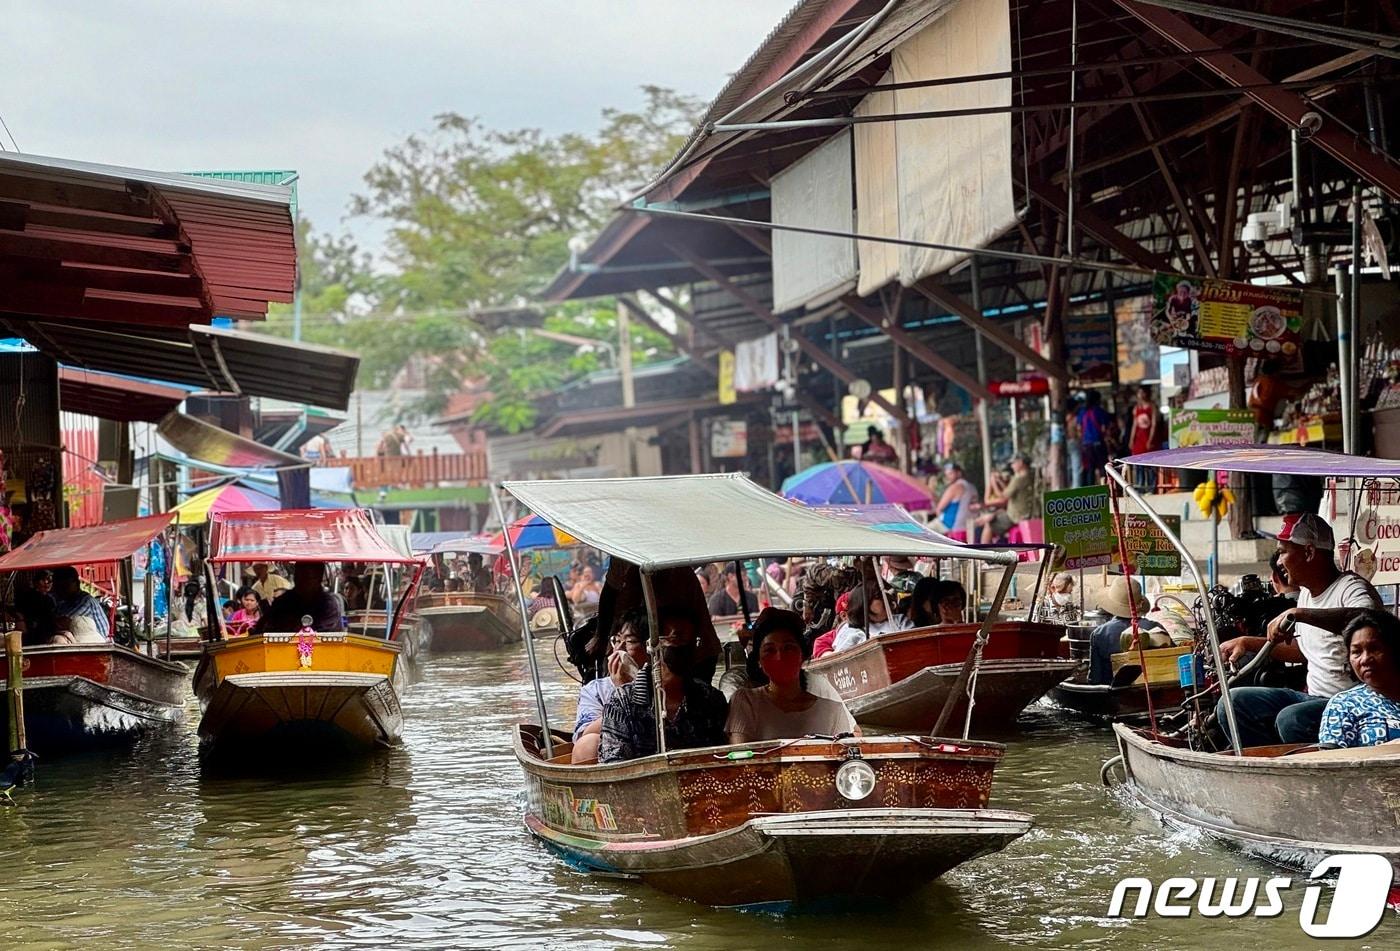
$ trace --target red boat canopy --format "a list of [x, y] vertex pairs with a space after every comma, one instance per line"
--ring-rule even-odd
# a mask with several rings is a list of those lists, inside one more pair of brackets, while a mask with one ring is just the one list
[[400, 554], [380, 536], [365, 509], [323, 510], [322, 509], [211, 513], [212, 529], [209, 560], [214, 563], [268, 561], [363, 562], [385, 564], [417, 564], [421, 560]]
[[157, 515], [102, 524], [90, 527], [39, 532], [18, 548], [0, 557], [0, 572], [107, 563], [121, 561], [148, 543], [168, 526], [173, 517], [173, 512]]

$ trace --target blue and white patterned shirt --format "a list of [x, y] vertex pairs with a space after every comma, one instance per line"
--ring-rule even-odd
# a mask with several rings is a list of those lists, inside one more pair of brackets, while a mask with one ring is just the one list
[[1387, 698], [1366, 685], [1360, 685], [1334, 695], [1326, 704], [1319, 733], [1319, 743], [1347, 748], [1373, 746], [1400, 738], [1400, 702]]

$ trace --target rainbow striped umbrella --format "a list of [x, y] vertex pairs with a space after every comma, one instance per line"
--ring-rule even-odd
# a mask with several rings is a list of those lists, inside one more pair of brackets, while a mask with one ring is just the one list
[[931, 509], [933, 505], [930, 491], [922, 481], [891, 468], [873, 463], [854, 460], [817, 464], [784, 480], [781, 490], [782, 496], [811, 505], [842, 504], [866, 505], [880, 503], [898, 504], [909, 510]]
[[211, 513], [233, 511], [261, 511], [278, 509], [280, 504], [277, 497], [235, 484], [228, 484], [200, 492], [174, 508], [177, 515], [177, 525], [199, 525], [207, 521]]

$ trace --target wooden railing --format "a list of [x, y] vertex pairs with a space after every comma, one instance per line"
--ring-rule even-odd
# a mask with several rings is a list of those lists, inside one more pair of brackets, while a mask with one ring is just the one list
[[471, 452], [447, 454], [435, 452], [402, 456], [347, 457], [328, 459], [320, 463], [322, 466], [351, 468], [354, 485], [360, 489], [388, 487], [426, 487], [442, 483], [459, 484], [481, 484], [488, 480], [487, 456], [485, 450]]

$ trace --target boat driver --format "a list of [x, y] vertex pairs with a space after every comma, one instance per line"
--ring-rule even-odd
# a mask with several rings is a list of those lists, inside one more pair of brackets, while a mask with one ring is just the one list
[[69, 565], [53, 569], [53, 587], [54, 613], [57, 619], [56, 627], [77, 634], [88, 627], [88, 621], [96, 634], [108, 639], [110, 629], [108, 615], [100, 602], [82, 588], [77, 570]]
[[324, 586], [326, 567], [324, 562], [299, 562], [295, 565], [293, 586], [270, 603], [254, 629], [253, 634], [296, 632], [301, 629], [303, 616], [311, 616], [313, 630], [319, 632], [338, 632], [343, 630], [341, 609], [338, 600]]
[[[1239, 637], [1221, 644], [1223, 657], [1237, 663], [1262, 648], [1266, 640], [1274, 642], [1273, 659], [1307, 663], [1307, 692], [1278, 687], [1237, 687], [1231, 691], [1241, 747], [1317, 742], [1320, 723], [1329, 698], [1353, 687], [1343, 635], [1349, 622], [1364, 611], [1381, 609], [1380, 597], [1373, 585], [1355, 573], [1339, 571], [1334, 558], [1335, 542], [1332, 528], [1318, 514], [1288, 514], [1278, 535], [1278, 562], [1289, 582], [1299, 588], [1297, 606], [1283, 611], [1267, 624], [1267, 637]], [[1215, 711], [1222, 729], [1228, 729], [1223, 697]]]

